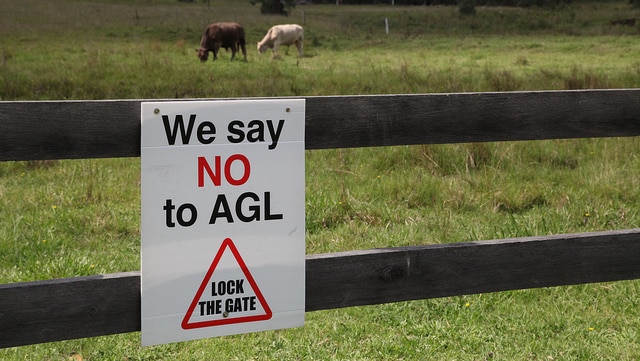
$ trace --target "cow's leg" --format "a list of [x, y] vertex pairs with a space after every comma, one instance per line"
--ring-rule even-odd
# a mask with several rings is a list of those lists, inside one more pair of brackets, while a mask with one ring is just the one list
[[245, 62], [246, 60], [247, 62], [247, 57], [245, 43], [243, 42], [244, 43], [240, 43], [240, 48], [243, 54]]
[[234, 43], [231, 47], [232, 54], [231, 56], [231, 60], [234, 60], [237, 50], [237, 48], [235, 44]]
[[275, 40], [273, 44], [273, 58], [277, 58], [279, 57], [277, 53], [277, 49], [280, 44], [281, 43], [277, 40]]
[[302, 57], [303, 55], [303, 45], [302, 40], [296, 40], [295, 43], [296, 46], [298, 51], [299, 57]]
[[217, 60], [217, 55], [219, 51], [220, 48], [220, 44], [215, 44], [213, 48], [213, 52], [214, 56], [213, 59], [214, 61]]

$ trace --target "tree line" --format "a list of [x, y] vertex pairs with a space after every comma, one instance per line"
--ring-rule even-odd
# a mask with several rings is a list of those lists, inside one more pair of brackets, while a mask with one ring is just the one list
[[[262, 13], [273, 13], [287, 14], [297, 5], [306, 3], [325, 4], [352, 5], [379, 5], [383, 4], [400, 5], [416, 5], [431, 6], [438, 5], [459, 6], [464, 14], [464, 8], [472, 9], [476, 6], [485, 6], [538, 7], [553, 8], [565, 4], [583, 2], [615, 2], [618, 0], [249, 0], [253, 4], [260, 3]], [[640, 0], [628, 0], [629, 3], [635, 7], [640, 7]]]
[[[438, 5], [459, 6], [462, 14], [471, 14], [475, 13], [475, 6], [485, 6], [538, 7], [553, 8], [565, 4], [583, 2], [618, 2], [615, 0], [248, 0], [254, 5], [260, 3], [260, 9], [262, 14], [279, 14], [288, 15], [295, 6], [306, 3], [325, 4], [352, 5], [379, 5], [383, 4], [400, 5], [414, 5], [433, 6]], [[629, 4], [636, 8], [640, 8], [640, 0], [628, 0]], [[196, 0], [177, 0], [183, 2], [193, 2]], [[211, 0], [200, 0], [206, 2]]]

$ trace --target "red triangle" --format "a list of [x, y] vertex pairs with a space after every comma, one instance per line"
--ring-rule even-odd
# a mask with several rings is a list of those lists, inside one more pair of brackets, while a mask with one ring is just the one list
[[[191, 329], [232, 324], [267, 320], [272, 317], [272, 312], [240, 254], [233, 242], [230, 238], [226, 238], [223, 242], [204, 278], [192, 302], [182, 321], [181, 326], [184, 330]], [[208, 285], [210, 281], [214, 271], [227, 248], [231, 251], [237, 263], [243, 272], [246, 279], [250, 285], [265, 313], [263, 314], [245, 316], [227, 317], [220, 319], [195, 322], [190, 322], [193, 313], [201, 297]]]

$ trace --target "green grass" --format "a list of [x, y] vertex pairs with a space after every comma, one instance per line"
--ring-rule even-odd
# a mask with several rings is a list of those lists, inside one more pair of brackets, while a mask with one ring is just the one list
[[609, 88], [631, 88], [640, 86], [640, 47], [634, 37], [616, 37], [519, 36], [506, 38], [498, 37], [486, 38], [476, 37], [410, 40], [401, 44], [388, 43], [376, 46], [377, 52], [373, 56], [369, 48], [342, 49], [328, 52], [307, 46], [305, 58], [296, 59], [292, 54], [281, 61], [272, 61], [268, 55], [260, 57], [249, 48], [249, 62], [228, 61], [229, 54], [223, 54], [219, 61], [202, 64], [196, 59], [193, 47], [182, 41], [169, 43], [155, 42], [147, 43], [105, 40], [99, 44], [73, 46], [57, 41], [37, 45], [11, 44], [3, 48], [9, 60], [0, 69], [0, 97], [6, 100], [18, 99], [86, 99], [293, 96], [308, 95], [409, 93]]
[[[461, 18], [454, 7], [324, 6], [298, 6], [290, 18], [259, 15], [258, 7], [241, 0], [212, 0], [212, 7], [169, 1], [0, 0], [0, 100], [222, 97], [451, 92], [640, 87], [640, 45], [637, 27], [610, 27], [609, 20], [640, 16], [625, 2], [572, 4], [554, 10], [481, 7], [475, 17]], [[444, 243], [640, 227], [638, 139], [628, 138], [318, 150], [306, 152], [307, 254], [382, 247]], [[364, 360], [633, 360], [640, 358], [640, 281], [627, 281], [455, 297], [306, 313], [305, 328], [249, 334], [143, 348], [136, 333], [1, 349], [0, 360], [68, 360], [74, 351], [87, 360], [271, 360], [275, 359]], [[4, 283], [139, 270], [139, 159], [124, 158], [43, 162], [0, 162], [0, 282]], [[199, 63], [194, 52], [205, 24], [219, 20], [241, 21], [247, 28], [249, 61], [229, 61], [227, 52], [216, 62]], [[297, 59], [293, 50], [280, 61], [258, 56], [254, 45], [272, 23], [300, 21], [303, 9], [306, 21], [305, 57]], [[389, 18], [390, 34], [384, 35], [384, 17]]]
[[110, 160], [91, 160], [38, 163], [9, 162], [0, 164], [0, 196], [12, 207], [1, 210], [2, 218], [8, 220], [0, 230], [1, 247], [3, 256], [0, 278], [3, 282], [23, 281], [135, 270], [139, 269], [139, 232], [139, 160], [114, 159]]
[[[369, 7], [299, 6], [291, 18], [260, 16], [257, 8], [242, 2], [219, 2], [210, 8], [200, 4], [181, 5], [177, 2], [138, 3], [63, 1], [43, 4], [29, 0], [19, 3], [4, 0], [0, 5], [6, 15], [0, 28], [0, 99], [88, 99], [222, 97], [449, 92], [640, 87], [640, 48], [637, 41], [638, 28], [609, 25], [609, 20], [640, 15], [640, 11], [620, 3], [579, 5], [561, 10], [502, 8], [483, 8], [473, 18], [460, 18], [455, 7]], [[194, 53], [205, 24], [220, 19], [241, 21], [247, 29], [249, 63], [228, 61], [229, 53], [223, 53], [220, 61], [201, 64]], [[303, 9], [306, 29], [305, 58], [297, 59], [293, 51], [281, 61], [274, 61], [267, 55], [259, 56], [254, 46], [271, 24], [279, 22], [301, 21]], [[548, 21], [549, 27], [539, 30], [526, 22]], [[390, 35], [384, 35], [384, 17], [391, 19]]]

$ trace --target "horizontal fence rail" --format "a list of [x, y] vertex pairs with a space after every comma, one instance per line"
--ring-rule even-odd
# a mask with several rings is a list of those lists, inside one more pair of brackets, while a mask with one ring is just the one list
[[[318, 149], [423, 144], [600, 137], [631, 136], [640, 135], [640, 89], [626, 90], [605, 90], [481, 93], [306, 97], [306, 149]], [[46, 101], [0, 102], [0, 161], [124, 157], [136, 157], [140, 155], [140, 100], [114, 100], [110, 101]]]
[[[315, 255], [308, 255], [306, 261], [306, 311], [310, 311], [489, 292], [633, 279], [640, 279], [640, 229], [539, 237], [531, 237], [477, 242], [367, 250]], [[140, 298], [140, 276], [138, 272], [123, 273], [0, 285], [0, 347], [5, 347], [137, 331], [141, 329]]]
[[[318, 310], [479, 293], [633, 279], [640, 279], [640, 229], [382, 249], [365, 250], [306, 256], [306, 311]], [[320, 149], [401, 145], [628, 136], [640, 136], [640, 89], [606, 90], [360, 96], [306, 97], [306, 149]], [[136, 331], [140, 330], [140, 272], [121, 273], [0, 285], [0, 347], [7, 347]], [[0, 102], [0, 161], [132, 157], [140, 156], [140, 100], [113, 100], [109, 101], [46, 101]]]

